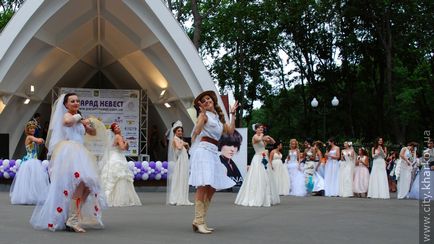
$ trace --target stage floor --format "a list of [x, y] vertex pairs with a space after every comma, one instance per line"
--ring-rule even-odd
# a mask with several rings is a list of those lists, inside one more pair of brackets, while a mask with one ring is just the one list
[[[259, 243], [306, 243], [310, 244], [319, 243], [349, 243], [353, 244], [362, 243], [418, 243], [418, 200], [381, 200], [342, 198], [310, 197], [306, 198], [288, 197], [281, 197], [281, 204], [273, 207], [263, 208], [240, 207], [233, 204], [236, 193], [216, 193], [214, 200], [209, 210], [208, 225], [217, 228], [212, 235], [194, 234], [191, 228], [194, 206], [186, 206], [176, 207], [164, 205], [166, 194], [162, 192], [137, 192], [144, 206], [138, 207], [112, 208], [107, 209], [103, 212], [104, 230], [90, 230], [86, 233], [80, 234], [61, 231], [57, 232], [39, 231], [32, 229], [29, 220], [34, 206], [10, 205], [8, 192], [0, 191], [0, 244], [33, 244], [42, 243], [47, 244], [90, 243], [94, 244], [127, 243], [219, 243], [246, 243], [250, 244]], [[193, 199], [193, 193], [190, 193], [190, 199]]]

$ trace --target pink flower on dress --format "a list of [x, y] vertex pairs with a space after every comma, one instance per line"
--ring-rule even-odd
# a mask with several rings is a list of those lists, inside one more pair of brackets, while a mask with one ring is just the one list
[[53, 228], [53, 224], [52, 223], [48, 223], [48, 228]]
[[79, 178], [80, 176], [79, 172], [75, 172], [74, 175], [75, 178]]
[[58, 213], [60, 213], [64, 210], [60, 207], [56, 207], [58, 208], [56, 209]]
[[95, 205], [94, 207], [96, 212], [100, 211], [99, 210], [99, 208]]
[[262, 152], [262, 156], [265, 157], [266, 156], [265, 152]]
[[68, 191], [66, 190], [64, 190], [63, 194], [64, 194], [66, 198], [68, 195]]

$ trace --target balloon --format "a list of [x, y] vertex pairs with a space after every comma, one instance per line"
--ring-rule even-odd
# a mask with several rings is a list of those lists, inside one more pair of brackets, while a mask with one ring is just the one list
[[156, 174], [155, 176], [155, 180], [160, 180], [161, 178], [161, 174]]
[[15, 164], [15, 160], [10, 160], [9, 165], [11, 167], [13, 167]]
[[10, 171], [12, 172], [8, 172], [8, 173], [10, 177], [10, 178], [14, 178], [16, 174], [17, 173]]
[[134, 179], [137, 180], [141, 180], [142, 176], [139, 174], [135, 174]]
[[162, 180], [166, 180], [167, 178], [167, 174], [163, 174], [162, 176]]
[[2, 164], [5, 168], [6, 167], [9, 165], [9, 161], [10, 160], [7, 159], [3, 160]]
[[134, 162], [136, 168], [140, 168], [142, 165], [142, 163], [140, 162]]
[[165, 160], [162, 164], [163, 168], [167, 169], [168, 167], [168, 162], [166, 161]]
[[15, 166], [19, 167], [21, 165], [22, 161], [23, 160], [19, 159], [17, 161], [16, 159]]
[[161, 161], [157, 161], [156, 163], [156, 167], [157, 169], [161, 169], [162, 167], [162, 162]]
[[149, 175], [145, 173], [145, 174], [142, 175], [141, 179], [145, 181], [149, 179]]
[[149, 161], [149, 166], [153, 169], [155, 169], [156, 165], [157, 164], [153, 161], [151, 161], [150, 163]]
[[149, 165], [149, 163], [147, 161], [143, 161], [142, 164], [143, 168], [147, 168]]
[[135, 165], [136, 164], [132, 161], [128, 161], [128, 166], [129, 168], [133, 168]]
[[6, 171], [3, 173], [3, 177], [6, 179], [9, 179], [10, 177], [9, 173]]
[[0, 172], [4, 172], [4, 166], [2, 165], [0, 165]]

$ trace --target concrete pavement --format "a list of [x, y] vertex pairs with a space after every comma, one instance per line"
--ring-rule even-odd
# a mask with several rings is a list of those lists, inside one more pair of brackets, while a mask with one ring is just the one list
[[[343, 198], [309, 197], [305, 198], [289, 197], [281, 197], [281, 204], [273, 207], [263, 208], [240, 207], [233, 204], [236, 193], [216, 193], [209, 212], [208, 225], [217, 229], [212, 235], [205, 235], [193, 233], [191, 228], [194, 206], [184, 206], [176, 207], [164, 205], [166, 196], [164, 192], [137, 192], [144, 206], [138, 207], [112, 208], [107, 209], [103, 212], [104, 230], [90, 230], [86, 233], [80, 234], [61, 231], [55, 232], [33, 230], [29, 222], [34, 206], [10, 205], [8, 192], [0, 191], [0, 244], [35, 244], [42, 243], [47, 244], [90, 243], [95, 244], [128, 243], [247, 243], [251, 244], [260, 243], [330, 243], [334, 244], [345, 243], [355, 244], [360, 243], [418, 243], [418, 202], [414, 200], [383, 200]], [[193, 193], [190, 193], [190, 199], [193, 199]]]

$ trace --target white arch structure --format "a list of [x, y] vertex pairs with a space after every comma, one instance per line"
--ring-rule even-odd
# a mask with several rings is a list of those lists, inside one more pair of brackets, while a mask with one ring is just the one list
[[[172, 121], [179, 119], [183, 121], [187, 131], [191, 130], [193, 123], [187, 113], [195, 96], [205, 90], [217, 90], [199, 55], [189, 39], [162, 1], [158, 0], [28, 0], [13, 17], [0, 35], [0, 97], [6, 105], [0, 115], [0, 133], [10, 133], [10, 155], [12, 156], [23, 133], [24, 125], [41, 106], [50, 106], [50, 90], [55, 87], [85, 87], [97, 84], [98, 88], [139, 89], [147, 90], [149, 98], [159, 116], [159, 121], [164, 123], [164, 127], [168, 127]], [[168, 101], [172, 106], [169, 110], [163, 104]], [[30, 85], [35, 85], [35, 92], [29, 92]], [[32, 100], [27, 105], [23, 103], [26, 98]], [[164, 96], [159, 95], [166, 89]]]

